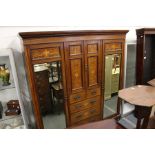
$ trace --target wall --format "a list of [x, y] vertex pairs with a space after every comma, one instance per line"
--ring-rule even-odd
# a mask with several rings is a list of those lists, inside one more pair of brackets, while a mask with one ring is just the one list
[[135, 29], [138, 27], [87, 27], [77, 27], [74, 26], [70, 27], [0, 27], [0, 49], [3, 48], [12, 48], [18, 51], [21, 51], [20, 41], [18, 35], [19, 32], [37, 31], [48, 31], [65, 30], [83, 30], [88, 29], [86, 30], [99, 29], [128, 29], [130, 30], [126, 38], [128, 43], [133, 42], [135, 42], [136, 38]]

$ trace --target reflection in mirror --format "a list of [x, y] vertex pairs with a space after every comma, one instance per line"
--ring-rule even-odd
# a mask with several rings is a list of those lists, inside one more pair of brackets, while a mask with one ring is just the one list
[[118, 94], [119, 86], [120, 70], [121, 54], [110, 54], [105, 56], [105, 83], [104, 100], [104, 118], [105, 118], [117, 113], [117, 104]]
[[48, 129], [53, 128], [57, 129], [60, 128], [66, 128], [65, 118], [64, 109], [64, 102], [63, 87], [62, 83], [63, 83], [61, 66], [61, 62], [59, 61], [55, 62], [49, 63], [39, 64], [34, 65], [34, 72], [36, 85], [39, 103], [40, 111], [42, 117], [44, 128]]

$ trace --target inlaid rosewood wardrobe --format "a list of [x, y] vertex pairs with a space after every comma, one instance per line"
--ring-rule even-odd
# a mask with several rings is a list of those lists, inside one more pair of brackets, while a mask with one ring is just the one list
[[43, 124], [41, 116], [38, 102], [40, 97], [37, 92], [37, 88], [36, 83], [34, 76], [33, 65], [43, 63], [47, 63], [51, 62], [60, 61], [62, 65], [63, 91], [64, 95], [64, 102], [66, 122], [66, 126], [68, 127], [85, 123], [93, 121], [102, 120], [103, 118], [104, 91], [105, 84], [104, 82], [105, 62], [104, 62], [106, 53], [112, 54], [116, 52], [121, 53], [121, 69], [119, 89], [123, 87], [123, 76], [124, 50], [125, 35], [129, 31], [125, 30], [108, 30], [104, 31], [98, 30], [92, 30], [90, 31], [68, 31], [38, 32], [29, 32], [19, 33], [23, 41], [24, 49], [25, 63], [25, 67], [27, 71], [27, 76], [29, 84], [30, 91], [32, 98], [33, 107], [35, 116], [36, 124], [36, 128], [43, 128]]

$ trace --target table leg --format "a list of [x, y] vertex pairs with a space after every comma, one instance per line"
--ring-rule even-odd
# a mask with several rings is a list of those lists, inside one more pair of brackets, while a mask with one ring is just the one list
[[143, 123], [141, 127], [142, 129], [146, 129], [148, 125], [150, 116], [152, 109], [152, 107], [148, 107], [148, 109], [145, 117], [144, 118]]
[[[134, 111], [135, 116], [137, 119], [137, 123], [136, 128], [139, 129], [141, 128], [146, 129], [148, 125], [149, 119], [151, 113], [152, 107], [137, 106], [135, 106], [135, 113]], [[144, 119], [143, 122], [142, 126], [141, 124], [141, 120]]]
[[141, 119], [137, 119], [137, 121], [136, 128], [139, 129], [141, 128]]

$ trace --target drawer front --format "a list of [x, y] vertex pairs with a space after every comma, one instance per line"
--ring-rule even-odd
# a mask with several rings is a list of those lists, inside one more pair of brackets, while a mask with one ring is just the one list
[[99, 106], [100, 104], [100, 97], [99, 96], [97, 97], [85, 100], [81, 102], [75, 103], [71, 105], [70, 106], [70, 113], [73, 113], [81, 111], [89, 108]]
[[100, 113], [100, 106], [97, 106], [97, 107], [90, 109], [80, 112], [72, 114], [71, 115], [71, 124], [74, 123], [75, 123], [82, 120], [86, 119], [93, 116], [101, 114]]
[[118, 50], [122, 50], [122, 43], [117, 42], [119, 43], [110, 42], [112, 43], [106, 43], [105, 46], [105, 50], [108, 51]]
[[87, 91], [87, 98], [88, 98], [100, 95], [100, 88], [93, 88], [95, 89], [91, 89]]
[[61, 52], [59, 47], [47, 47], [49, 48], [45, 48], [35, 49], [31, 50], [31, 54], [32, 60], [44, 59], [51, 58], [60, 58], [61, 56]]
[[70, 103], [73, 103], [78, 102], [84, 100], [86, 95], [85, 96], [85, 92], [82, 92], [78, 93], [70, 95]]
[[82, 120], [78, 122], [73, 123], [71, 124], [72, 128], [74, 126], [76, 126], [88, 123], [97, 121], [101, 120], [101, 116], [100, 115], [96, 115], [96, 116], [91, 117], [84, 120]]

